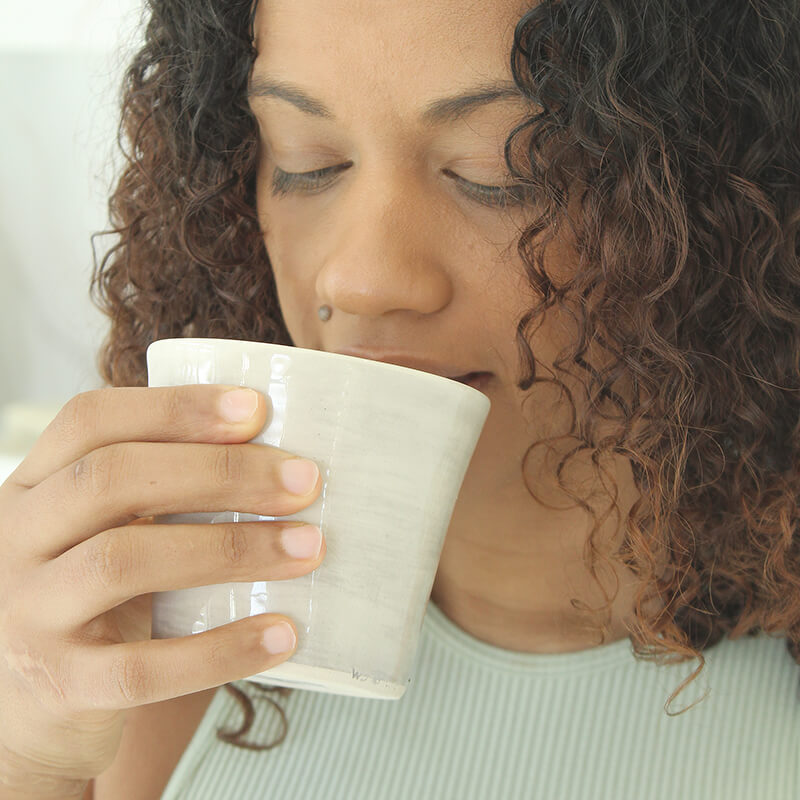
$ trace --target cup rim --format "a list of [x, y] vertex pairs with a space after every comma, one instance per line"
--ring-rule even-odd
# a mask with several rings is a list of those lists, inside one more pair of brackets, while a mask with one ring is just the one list
[[449, 386], [457, 387], [464, 392], [466, 397], [477, 399], [490, 403], [489, 399], [482, 391], [461, 383], [453, 379], [404, 366], [338, 353], [275, 343], [233, 339], [224, 339], [208, 337], [170, 337], [156, 340], [149, 344], [146, 350], [146, 357], [149, 361], [151, 349], [155, 351], [177, 345], [210, 345], [223, 348], [234, 348], [243, 346], [260, 348], [264, 345], [271, 350], [285, 351], [289, 354], [300, 353], [307, 358], [336, 358], [351, 363], [368, 370], [399, 371], [403, 373], [411, 373], [419, 380], [428, 380], [436, 382], [446, 381]]

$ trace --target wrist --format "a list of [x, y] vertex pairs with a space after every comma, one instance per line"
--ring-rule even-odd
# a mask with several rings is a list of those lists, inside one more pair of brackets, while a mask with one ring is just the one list
[[83, 800], [86, 796], [86, 790], [89, 784], [89, 780], [39, 780], [31, 777], [26, 780], [24, 777], [12, 778], [0, 770], [0, 799], [5, 800]]
[[88, 785], [88, 781], [83, 784], [85, 789], [75, 792], [69, 786], [55, 793], [41, 794], [35, 789], [30, 789], [10, 790], [0, 783], [0, 797], [4, 800], [85, 800], [86, 796], [85, 790]]
[[46, 785], [31, 781], [26, 785], [13, 783], [8, 785], [1, 776], [0, 781], [0, 799], [5, 800], [84, 800], [89, 781], [82, 781], [50, 782]]
[[90, 779], [77, 779], [44, 775], [33, 770], [26, 769], [3, 758], [0, 762], [0, 800], [83, 800]]

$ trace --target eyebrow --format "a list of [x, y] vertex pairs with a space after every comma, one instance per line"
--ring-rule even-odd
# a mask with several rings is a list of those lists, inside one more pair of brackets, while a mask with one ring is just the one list
[[[424, 109], [420, 117], [423, 123], [429, 126], [455, 121], [493, 102], [510, 99], [525, 100], [525, 96], [512, 81], [495, 81], [469, 88], [457, 94], [432, 101]], [[302, 88], [293, 84], [271, 79], [265, 76], [254, 76], [248, 87], [246, 98], [265, 97], [272, 97], [284, 100], [309, 115], [332, 120], [337, 119], [332, 111], [321, 101], [311, 96]]]

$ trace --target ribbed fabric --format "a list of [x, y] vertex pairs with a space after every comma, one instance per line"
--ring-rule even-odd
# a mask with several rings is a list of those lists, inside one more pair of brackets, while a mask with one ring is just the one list
[[[215, 730], [238, 728], [243, 718], [237, 702], [220, 688], [165, 789], [162, 800], [311, 800], [516, 800], [798, 800], [800, 796], [800, 667], [793, 662], [782, 639], [762, 636], [722, 642], [705, 652], [706, 668], [669, 709], [677, 712], [708, 692], [706, 698], [685, 713], [671, 718], [664, 712], [665, 701], [697, 664], [659, 665], [635, 658], [629, 640], [571, 654], [522, 654], [497, 648], [475, 639], [453, 624], [431, 601], [425, 617], [411, 684], [400, 701], [372, 700], [296, 690], [287, 698], [276, 697], [290, 720], [287, 738], [274, 750], [259, 752], [240, 750], [216, 740]], [[267, 743], [282, 731], [278, 713], [245, 681], [236, 683], [253, 699], [257, 716], [248, 740]]]

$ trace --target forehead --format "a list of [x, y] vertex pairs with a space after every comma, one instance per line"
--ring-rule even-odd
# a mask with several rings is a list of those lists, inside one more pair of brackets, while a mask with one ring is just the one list
[[438, 97], [486, 80], [511, 79], [509, 59], [515, 25], [530, 3], [520, 4], [519, 0], [466, 0], [260, 0], [255, 17], [255, 43], [258, 54], [253, 71], [317, 89], [341, 105], [352, 105], [354, 113], [367, 97], [373, 103], [400, 109], [416, 107], [426, 98]]

